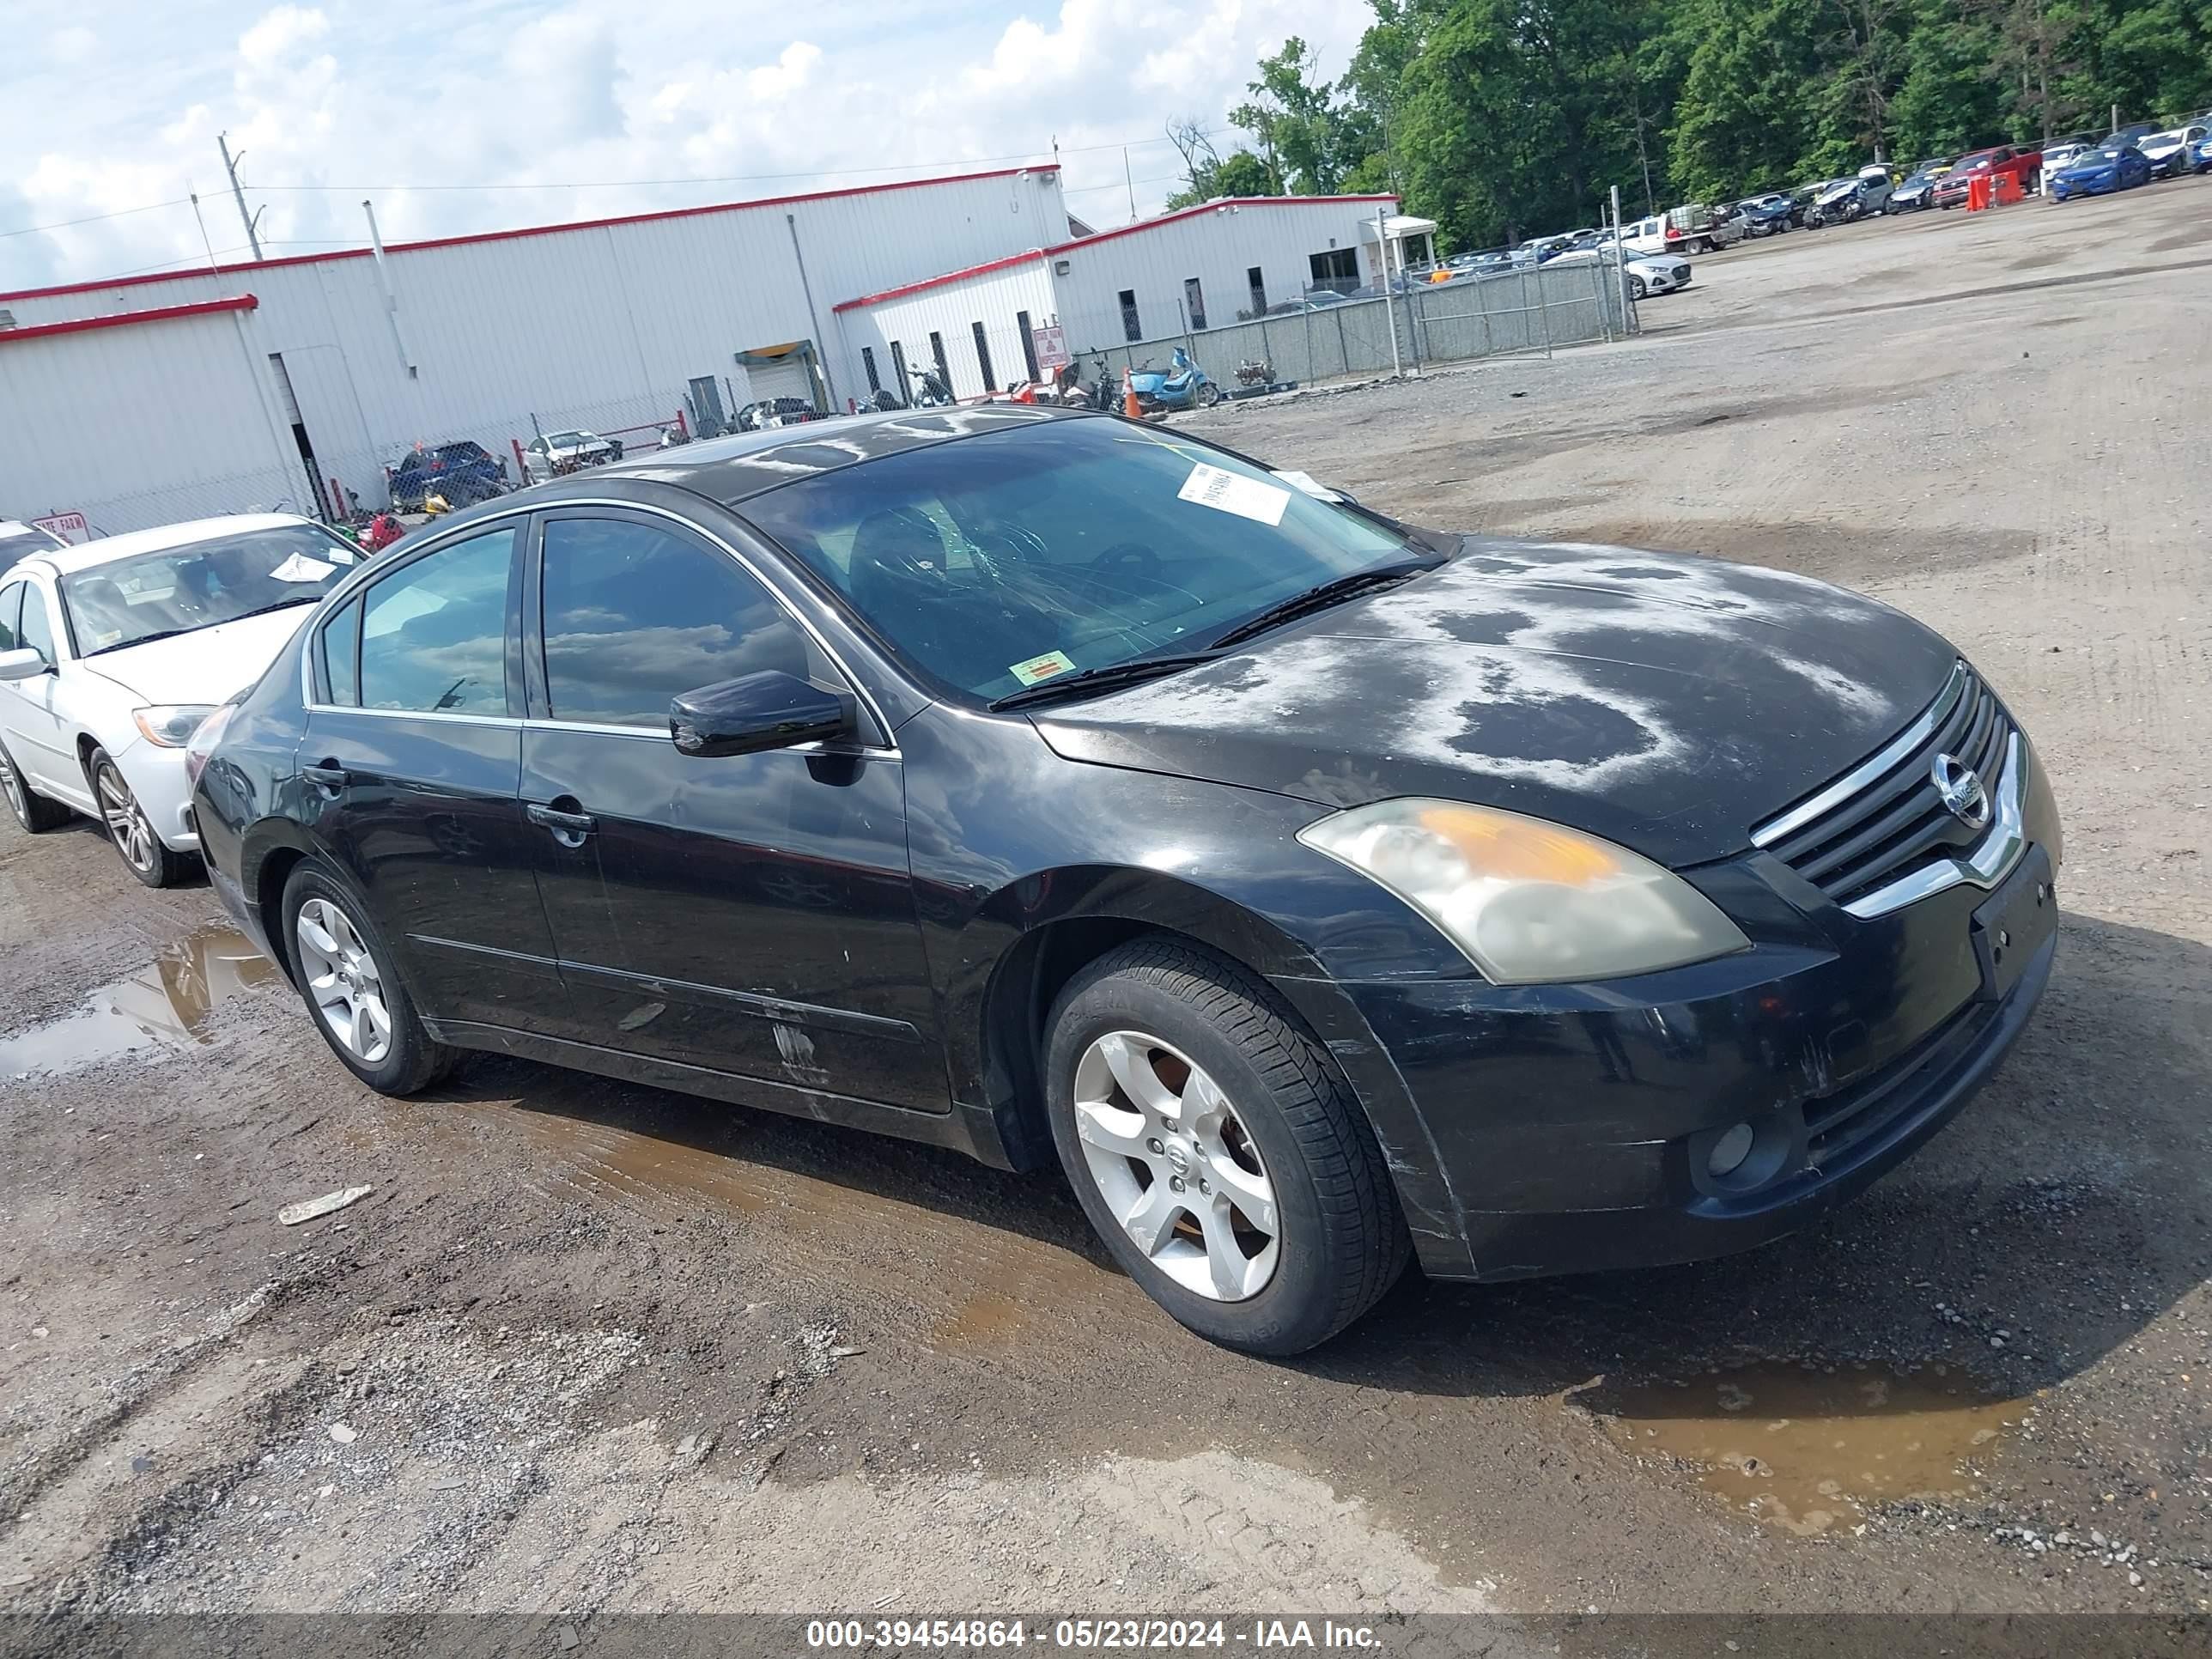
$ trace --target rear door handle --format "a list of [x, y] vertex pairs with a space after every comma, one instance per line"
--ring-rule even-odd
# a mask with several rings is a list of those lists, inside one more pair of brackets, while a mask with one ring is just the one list
[[301, 774], [308, 782], [334, 796], [349, 782], [348, 771], [335, 763], [327, 760], [323, 763], [301, 767]]
[[596, 828], [596, 818], [582, 812], [561, 811], [546, 805], [530, 803], [526, 805], [526, 815], [532, 822], [549, 830], [561, 844], [570, 848], [580, 847]]

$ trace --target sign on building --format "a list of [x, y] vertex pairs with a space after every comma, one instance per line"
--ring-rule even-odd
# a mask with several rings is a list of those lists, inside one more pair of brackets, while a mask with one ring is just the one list
[[1053, 325], [1035, 328], [1032, 331], [1037, 365], [1041, 374], [1049, 376], [1069, 363], [1072, 359], [1065, 345], [1063, 331], [1060, 325]]
[[33, 520], [33, 524], [49, 532], [68, 543], [77, 544], [88, 541], [90, 534], [87, 519], [82, 512], [68, 512], [52, 514]]

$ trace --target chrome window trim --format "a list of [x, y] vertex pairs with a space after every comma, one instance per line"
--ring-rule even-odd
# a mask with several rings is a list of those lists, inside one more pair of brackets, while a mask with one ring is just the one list
[[[614, 508], [665, 519], [701, 538], [735, 560], [823, 652], [891, 746], [881, 750], [865, 744], [862, 751], [882, 756], [897, 756], [894, 726], [868, 689], [818, 628], [794, 606], [754, 560], [720, 535], [680, 513], [659, 505], [614, 498], [564, 497], [556, 501], [523, 503], [504, 507], [469, 522], [465, 531], [472, 533], [505, 519], [580, 507]], [[371, 711], [315, 702], [312, 647], [301, 652], [301, 696], [304, 707], [310, 712], [380, 713], [409, 718], [441, 718], [434, 714], [398, 710]], [[328, 593], [307, 625], [319, 632], [327, 618], [324, 613], [341, 607], [351, 593], [364, 591], [381, 578], [368, 576], [349, 586], [344, 580]], [[495, 724], [568, 726], [574, 723], [520, 721], [500, 716]], [[371, 556], [355, 568], [365, 572], [374, 570], [378, 556]], [[442, 549], [433, 549], [420, 556], [429, 557]], [[629, 733], [635, 728], [607, 728]]]
[[1981, 842], [1966, 857], [1944, 859], [1908, 873], [1842, 907], [1856, 919], [1869, 920], [1885, 915], [1963, 883], [1986, 890], [1995, 887], [2010, 873], [2027, 848], [2023, 817], [2028, 759], [2022, 737], [2016, 731], [2008, 738], [2003, 773], [1994, 793], [1995, 819]]
[[511, 716], [482, 714], [449, 711], [423, 711], [307, 702], [303, 705], [307, 712], [443, 723], [520, 728], [525, 722]]
[[1784, 839], [1832, 811], [1905, 760], [1942, 726], [1964, 695], [1971, 676], [1966, 662], [1959, 660], [1943, 690], [1923, 713], [1881, 750], [1806, 801], [1752, 830], [1752, 844], [1763, 848]]

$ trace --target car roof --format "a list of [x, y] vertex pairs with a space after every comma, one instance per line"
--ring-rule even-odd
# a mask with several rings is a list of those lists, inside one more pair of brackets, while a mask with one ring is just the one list
[[188, 521], [103, 538], [64, 549], [53, 549], [33, 556], [60, 574], [67, 574], [120, 559], [252, 532], [289, 526], [319, 526], [303, 516], [286, 513], [228, 515]]
[[796, 427], [743, 432], [623, 459], [540, 488], [560, 494], [588, 493], [593, 479], [628, 477], [672, 483], [729, 505], [802, 477], [833, 472], [872, 459], [990, 431], [1060, 419], [1105, 418], [1093, 412], [1000, 402], [938, 409], [830, 417]]

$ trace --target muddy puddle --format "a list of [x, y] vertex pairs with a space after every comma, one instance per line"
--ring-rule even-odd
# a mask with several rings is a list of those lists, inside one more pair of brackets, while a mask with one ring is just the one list
[[162, 949], [150, 963], [130, 976], [95, 988], [70, 1013], [0, 1039], [0, 1082], [59, 1076], [126, 1054], [156, 1058], [205, 1043], [209, 1015], [226, 1000], [276, 979], [276, 969], [234, 928], [211, 924]]
[[[976, 1166], [953, 1198], [919, 1177], [908, 1191], [878, 1174], [847, 1182], [746, 1155], [754, 1136], [772, 1144], [788, 1127], [773, 1114], [672, 1102], [668, 1135], [600, 1120], [635, 1110], [635, 1094], [619, 1084], [544, 1071], [526, 1102], [471, 1101], [457, 1106], [495, 1134], [518, 1136], [530, 1149], [515, 1170], [520, 1183], [549, 1197], [578, 1200], [626, 1222], [657, 1227], [708, 1218], [799, 1241], [805, 1255], [835, 1260], [842, 1278], [919, 1307], [933, 1349], [981, 1354], [1014, 1346], [1037, 1327], [1071, 1320], [1089, 1324], [1140, 1313], [1139, 1293], [1126, 1277], [1063, 1245], [983, 1218], [1023, 1200], [1025, 1179]], [[725, 1110], [731, 1115], [722, 1133], [702, 1133], [702, 1115]], [[922, 1261], [957, 1264], [943, 1273], [917, 1272]]]
[[1856, 1526], [1870, 1508], [1908, 1498], [1959, 1498], [1978, 1488], [1981, 1461], [2029, 1413], [2031, 1402], [1994, 1394], [1954, 1367], [1932, 1366], [1908, 1376], [1879, 1366], [1814, 1367], [1775, 1362], [1713, 1372], [1683, 1382], [1599, 1386], [1575, 1395], [1617, 1446], [1642, 1458], [1673, 1461], [1692, 1468], [1699, 1484], [1744, 1514], [1806, 1537]]

